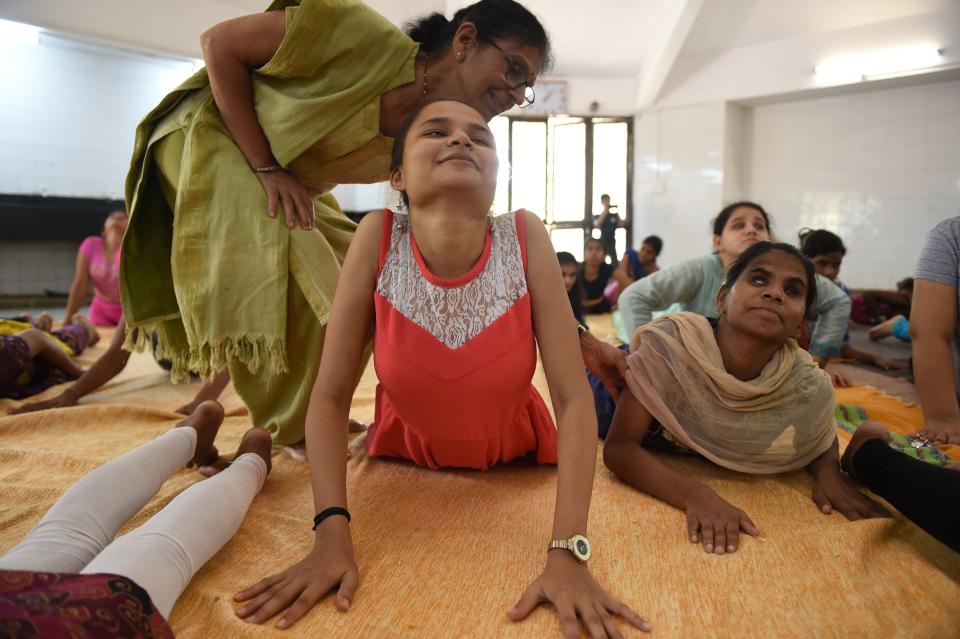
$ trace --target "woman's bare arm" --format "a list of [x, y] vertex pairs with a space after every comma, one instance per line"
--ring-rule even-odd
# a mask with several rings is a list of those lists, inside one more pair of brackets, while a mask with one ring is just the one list
[[960, 411], [956, 391], [956, 375], [953, 356], [953, 341], [957, 323], [957, 287], [917, 278], [910, 322], [916, 386], [927, 425], [918, 433], [936, 443], [960, 444]]
[[[214, 99], [225, 123], [247, 162], [252, 168], [276, 166], [277, 162], [254, 108], [251, 72], [267, 63], [276, 53], [286, 32], [285, 11], [270, 11], [225, 21], [216, 25], [201, 36], [201, 45]], [[271, 217], [275, 217], [278, 203], [282, 205], [287, 227], [293, 228], [297, 219], [304, 229], [312, 228], [313, 219], [313, 204], [308, 190], [293, 177], [284, 171], [279, 170], [256, 174], [268, 196], [267, 214]]]
[[63, 324], [68, 325], [72, 323], [72, 318], [79, 310], [85, 300], [89, 290], [90, 281], [89, 274], [89, 262], [86, 256], [82, 252], [78, 250], [76, 259], [74, 279], [71, 284]]

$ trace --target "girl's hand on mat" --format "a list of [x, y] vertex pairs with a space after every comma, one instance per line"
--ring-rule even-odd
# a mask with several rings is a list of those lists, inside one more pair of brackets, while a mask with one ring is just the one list
[[64, 408], [69, 407], [76, 406], [78, 402], [75, 393], [63, 393], [60, 395], [48, 400], [25, 404], [19, 407], [10, 410], [7, 414], [15, 415], [50, 409]]
[[627, 368], [625, 352], [609, 344], [598, 339], [588, 331], [583, 333], [580, 338], [581, 352], [585, 365], [602, 383], [615, 401], [619, 398], [620, 387], [624, 385], [624, 379]]
[[829, 514], [834, 510], [838, 511], [851, 521], [865, 519], [892, 516], [885, 508], [859, 491], [841, 472], [837, 463], [835, 469], [825, 470], [816, 474], [812, 496], [813, 500], [824, 514]]
[[284, 571], [268, 577], [235, 595], [235, 601], [248, 603], [236, 610], [236, 615], [249, 622], [259, 624], [286, 610], [275, 626], [279, 629], [287, 629], [295, 623], [332, 590], [336, 588], [336, 607], [343, 612], [348, 610], [358, 584], [358, 571], [354, 556], [352, 542], [346, 520], [341, 517], [331, 517], [322, 523], [317, 531], [314, 549], [307, 557]]
[[314, 207], [313, 200], [307, 188], [293, 176], [283, 169], [256, 174], [267, 195], [268, 208], [267, 213], [270, 218], [276, 217], [278, 204], [282, 206], [284, 216], [286, 224], [289, 229], [294, 229], [298, 221], [301, 227], [306, 230], [312, 228], [314, 221]]
[[852, 384], [848, 378], [841, 373], [837, 372], [827, 371], [827, 372], [831, 379], [832, 385], [836, 388], [848, 388], [852, 386]]
[[542, 603], [551, 603], [555, 608], [560, 619], [562, 636], [568, 639], [578, 639], [581, 635], [578, 615], [592, 639], [623, 639], [613, 618], [615, 614], [642, 631], [650, 632], [650, 625], [629, 607], [606, 592], [591, 575], [585, 565], [579, 563], [571, 553], [560, 549], [549, 552], [545, 569], [537, 579], [528, 587], [514, 607], [506, 613], [509, 620], [516, 622], [523, 620]]
[[687, 498], [686, 505], [687, 528], [690, 541], [694, 543], [702, 543], [705, 552], [719, 554], [736, 552], [739, 544], [739, 534], [741, 530], [752, 536], [758, 536], [759, 532], [756, 526], [745, 512], [726, 501], [709, 488], [704, 485]]

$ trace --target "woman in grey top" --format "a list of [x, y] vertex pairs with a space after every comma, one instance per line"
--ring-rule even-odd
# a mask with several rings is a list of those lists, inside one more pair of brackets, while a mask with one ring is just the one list
[[[678, 302], [682, 310], [694, 312], [710, 318], [717, 318], [716, 297], [722, 283], [726, 269], [745, 249], [757, 242], [769, 240], [769, 216], [760, 205], [752, 202], [738, 202], [725, 207], [714, 220], [713, 239], [714, 252], [659, 271], [633, 283], [622, 292], [618, 301], [626, 334], [632, 335], [638, 327], [650, 322], [654, 311], [663, 310]], [[845, 294], [828, 280], [817, 275], [817, 304], [810, 314], [816, 321], [811, 338], [810, 353], [821, 367], [825, 366], [829, 358], [839, 356], [850, 315], [851, 303]]]
[[915, 285], [910, 327], [913, 348], [915, 380], [926, 423], [917, 436], [931, 443], [940, 444], [960, 444], [960, 407], [957, 402], [960, 391], [960, 377], [956, 370], [957, 350], [960, 346], [960, 337], [958, 285], [960, 281], [960, 216], [939, 223], [929, 234], [915, 272]]

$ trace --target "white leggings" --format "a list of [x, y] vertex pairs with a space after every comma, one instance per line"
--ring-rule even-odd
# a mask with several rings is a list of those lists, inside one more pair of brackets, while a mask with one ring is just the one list
[[260, 489], [267, 474], [265, 461], [256, 454], [243, 454], [220, 474], [189, 487], [143, 525], [110, 543], [118, 529], [142, 508], [169, 476], [193, 457], [198, 436], [193, 428], [182, 427], [173, 429], [154, 440], [103, 465], [74, 484], [51, 508], [36, 527], [15, 547], [0, 559], [0, 569], [89, 574], [106, 573], [127, 577], [146, 590], [160, 613], [167, 619], [174, 604], [199, 568], [229, 540], [239, 527], [252, 500]]

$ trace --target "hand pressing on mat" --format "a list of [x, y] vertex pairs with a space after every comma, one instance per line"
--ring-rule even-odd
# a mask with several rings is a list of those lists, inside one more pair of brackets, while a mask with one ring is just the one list
[[838, 448], [838, 443], [835, 439], [832, 446], [808, 465], [807, 469], [815, 479], [811, 497], [823, 514], [829, 514], [836, 510], [852, 521], [856, 520], [891, 516], [887, 509], [862, 493], [844, 476], [840, 468]]
[[345, 613], [350, 605], [358, 584], [358, 571], [347, 520], [340, 516], [333, 516], [323, 521], [317, 529], [314, 549], [306, 558], [282, 572], [270, 576], [248, 588], [235, 594], [234, 601], [247, 603], [236, 610], [236, 614], [245, 621], [257, 624], [264, 623], [279, 613], [283, 613], [276, 625], [281, 630], [291, 627], [332, 590], [336, 589], [336, 607]]
[[635, 627], [648, 633], [651, 629], [650, 625], [629, 607], [606, 592], [590, 574], [585, 564], [580, 564], [569, 551], [557, 549], [550, 552], [543, 572], [526, 590], [513, 608], [506, 613], [511, 621], [517, 622], [527, 618], [532, 611], [542, 603], [550, 603], [556, 608], [561, 625], [561, 634], [568, 639], [575, 639], [581, 636], [579, 617], [592, 639], [622, 639], [622, 635], [614, 620], [614, 615], [619, 616]]
[[701, 484], [696, 487], [686, 499], [686, 515], [688, 538], [693, 543], [702, 543], [704, 552], [717, 554], [732, 553], [738, 549], [740, 531], [755, 537], [759, 535], [758, 528], [744, 511], [729, 503], [708, 487]]

